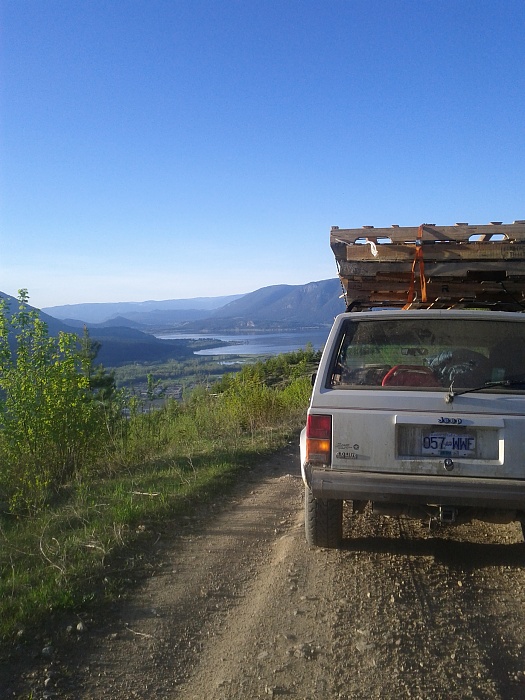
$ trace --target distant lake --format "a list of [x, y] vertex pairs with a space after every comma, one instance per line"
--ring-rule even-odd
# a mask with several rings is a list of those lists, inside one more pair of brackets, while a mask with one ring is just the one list
[[215, 355], [275, 355], [294, 351], [300, 349], [304, 349], [309, 342], [317, 350], [322, 349], [328, 336], [329, 329], [317, 330], [296, 332], [268, 333], [226, 334], [217, 335], [209, 333], [205, 334], [162, 333], [155, 336], [160, 339], [203, 339], [211, 338], [232, 343], [232, 345], [222, 345], [216, 348], [211, 348], [197, 351], [193, 354], [204, 356]]

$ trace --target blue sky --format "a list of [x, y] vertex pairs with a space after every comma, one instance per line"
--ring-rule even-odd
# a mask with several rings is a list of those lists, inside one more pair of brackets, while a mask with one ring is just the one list
[[11, 295], [27, 287], [33, 306], [44, 307], [69, 303], [184, 298], [244, 293], [272, 284], [301, 284], [337, 276], [329, 241], [330, 227], [436, 224], [506, 222], [525, 217], [525, 1], [509, 0], [2, 0], [0, 15], [0, 290]]

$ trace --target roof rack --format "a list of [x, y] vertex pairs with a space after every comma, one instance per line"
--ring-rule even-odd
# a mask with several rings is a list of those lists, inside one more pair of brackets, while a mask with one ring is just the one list
[[380, 307], [399, 308], [481, 308], [516, 311], [525, 311], [525, 219], [509, 224], [493, 222], [487, 225], [471, 225], [462, 222], [452, 226], [437, 226], [433, 224], [423, 224], [418, 227], [405, 227], [377, 228], [366, 226], [359, 229], [341, 229], [335, 226], [330, 229], [330, 244], [334, 254], [348, 309], [357, 310]]

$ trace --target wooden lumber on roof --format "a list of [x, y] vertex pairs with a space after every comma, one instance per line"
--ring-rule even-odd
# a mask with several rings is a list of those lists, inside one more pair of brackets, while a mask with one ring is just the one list
[[[525, 220], [520, 220], [511, 224], [495, 223], [484, 225], [472, 225], [460, 223], [450, 226], [437, 226], [433, 224], [423, 224], [423, 242], [449, 241], [454, 242], [469, 242], [473, 236], [486, 236], [505, 235], [511, 242], [516, 241], [525, 242]], [[394, 226], [387, 228], [377, 228], [370, 226], [366, 226], [356, 229], [342, 229], [336, 226], [331, 227], [331, 240], [340, 240], [345, 243], [354, 243], [360, 239], [391, 239], [392, 243], [415, 243], [418, 237], [419, 226], [411, 227]]]
[[[495, 241], [489, 243], [476, 241], [467, 243], [440, 242], [432, 244], [422, 243], [426, 258], [430, 261], [479, 260], [508, 260], [517, 259], [521, 260], [525, 253], [525, 242], [513, 243], [506, 241]], [[403, 244], [375, 244], [381, 261], [402, 261], [413, 260], [416, 242]], [[373, 255], [371, 245], [345, 245], [346, 255], [346, 260], [368, 260], [373, 261], [378, 257]]]
[[[331, 227], [330, 243], [335, 256], [341, 281], [344, 289], [347, 305], [365, 308], [373, 305], [404, 306], [409, 300], [413, 264], [418, 248], [423, 262], [427, 296], [426, 304], [446, 308], [454, 306], [476, 306], [517, 310], [525, 310], [525, 221], [517, 221], [512, 224], [494, 223], [476, 226], [463, 223], [452, 226], [437, 226], [425, 223], [422, 227], [408, 227], [345, 229]], [[415, 267], [416, 304], [424, 305], [421, 294], [419, 261]]]

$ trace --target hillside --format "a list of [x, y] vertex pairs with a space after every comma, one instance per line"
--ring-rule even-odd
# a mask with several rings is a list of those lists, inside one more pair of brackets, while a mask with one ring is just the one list
[[206, 320], [194, 321], [184, 325], [181, 329], [203, 332], [214, 332], [230, 330], [290, 330], [308, 328], [329, 327], [337, 314], [345, 310], [344, 300], [340, 297], [342, 289], [338, 279], [331, 279], [300, 285], [277, 285], [263, 288], [248, 294], [215, 311]]
[[[47, 314], [42, 311], [31, 306], [28, 306], [29, 310], [38, 311], [40, 317], [47, 325], [50, 335], [58, 335], [59, 331], [68, 332], [78, 332], [78, 328], [75, 328], [58, 319], [57, 318]], [[19, 303], [16, 298], [0, 291], [0, 298], [5, 299], [8, 304], [8, 308], [10, 313], [16, 312], [18, 309]]]
[[108, 368], [136, 362], [164, 362], [171, 359], [181, 360], [191, 358], [195, 350], [216, 347], [222, 343], [217, 340], [197, 340], [183, 339], [171, 340], [159, 339], [152, 335], [136, 329], [120, 327], [95, 328], [90, 330], [90, 337], [102, 344], [96, 360]]
[[[220, 341], [202, 340], [198, 341], [185, 339], [177, 340], [161, 340], [148, 333], [135, 328], [130, 328], [130, 323], [125, 319], [116, 319], [115, 326], [105, 327], [88, 324], [90, 338], [102, 344], [96, 360], [107, 367], [113, 367], [134, 362], [146, 362], [165, 361], [171, 359], [176, 359], [180, 360], [192, 357], [194, 350], [220, 346]], [[34, 307], [29, 306], [29, 310], [38, 311], [40, 318], [46, 323], [50, 336], [57, 336], [60, 332], [75, 333], [81, 336], [85, 323], [74, 320], [70, 326]], [[18, 300], [0, 291], [0, 297], [6, 299], [11, 313], [18, 310]], [[14, 349], [14, 338], [10, 338], [10, 343]]]

